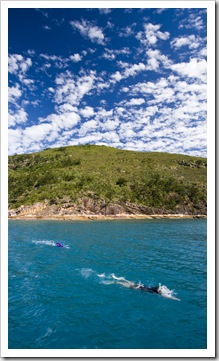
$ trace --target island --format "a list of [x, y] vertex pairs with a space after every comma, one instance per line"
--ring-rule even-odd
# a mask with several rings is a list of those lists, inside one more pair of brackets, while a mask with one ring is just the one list
[[206, 158], [197, 157], [180, 154], [174, 154], [155, 152], [140, 152], [118, 149], [106, 146], [86, 145], [70, 146], [44, 150], [36, 153], [9, 156], [8, 166], [9, 196], [9, 206], [8, 215], [9, 219], [46, 219], [83, 220], [106, 219], [133, 219], [176, 218], [205, 218], [207, 214], [207, 162]]

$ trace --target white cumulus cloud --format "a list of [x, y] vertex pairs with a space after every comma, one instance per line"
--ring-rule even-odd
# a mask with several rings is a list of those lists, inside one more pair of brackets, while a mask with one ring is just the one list
[[73, 105], [78, 105], [85, 95], [89, 93], [93, 89], [95, 85], [95, 72], [90, 70], [89, 74], [85, 74], [80, 76], [76, 76], [70, 72], [66, 71], [68, 72], [62, 73], [57, 76], [55, 81], [57, 86], [55, 90], [54, 98], [54, 102], [59, 103], [57, 104], [63, 103], [67, 103]]
[[204, 59], [199, 60], [195, 58], [191, 58], [189, 62], [184, 62], [171, 65], [171, 69], [179, 74], [190, 77], [195, 78], [202, 78], [206, 76], [207, 72], [207, 61]]
[[175, 48], [176, 49], [178, 49], [185, 46], [188, 46], [189, 49], [195, 49], [199, 47], [203, 41], [204, 40], [197, 36], [196, 37], [193, 33], [192, 35], [184, 36], [182, 36], [175, 38], [170, 42], [171, 46]]
[[80, 113], [83, 117], [88, 118], [94, 115], [94, 109], [92, 107], [88, 106], [84, 107], [86, 108], [80, 109]]
[[12, 110], [9, 111], [8, 118], [8, 126], [10, 127], [14, 127], [15, 125], [27, 123], [26, 122], [28, 118], [28, 115], [25, 110], [21, 107], [20, 108], [13, 112]]
[[32, 61], [31, 58], [24, 58], [22, 55], [18, 54], [9, 54], [8, 61], [8, 69], [9, 73], [14, 74], [19, 74], [20, 76], [27, 72], [27, 71], [30, 67], [32, 65]]
[[105, 44], [105, 37], [103, 32], [102, 29], [86, 20], [82, 19], [82, 21], [81, 22], [76, 20], [75, 21], [71, 21], [70, 24], [73, 28], [78, 30], [83, 37], [90, 39], [93, 43], [97, 43], [103, 45]]
[[76, 63], [76, 62], [80, 62], [82, 60], [82, 56], [80, 54], [76, 53], [77, 54], [72, 55], [69, 57], [70, 59], [71, 60]]
[[15, 84], [17, 85], [8, 88], [8, 101], [12, 103], [16, 103], [17, 99], [21, 97], [22, 93], [22, 90], [21, 92], [19, 84]]
[[145, 100], [142, 98], [133, 98], [129, 100], [126, 104], [128, 106], [130, 106], [141, 105], [145, 103]]
[[155, 25], [151, 23], [148, 23], [144, 24], [144, 32], [141, 32], [143, 31], [137, 33], [136, 37], [140, 42], [146, 46], [154, 45], [157, 43], [158, 39], [162, 40], [166, 40], [169, 38], [170, 34], [170, 33], [166, 31], [164, 32], [160, 31], [161, 25], [159, 24]]

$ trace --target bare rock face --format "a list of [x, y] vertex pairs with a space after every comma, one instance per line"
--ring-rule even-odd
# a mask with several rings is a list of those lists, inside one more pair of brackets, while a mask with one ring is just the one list
[[[78, 198], [77, 203], [74, 203], [69, 200], [61, 200], [51, 204], [51, 201], [46, 200], [29, 205], [25, 206], [23, 205], [16, 209], [12, 209], [8, 211], [8, 217], [11, 219], [31, 219], [42, 218], [46, 219], [53, 218], [64, 218], [68, 219], [76, 217], [89, 217], [94, 218], [95, 216], [100, 217], [112, 217], [153, 216], [153, 218], [156, 216], [167, 217], [171, 215], [164, 209], [153, 208], [141, 205], [138, 205], [128, 202], [120, 204], [116, 203], [108, 203], [103, 199], [94, 200], [94, 199], [88, 197]], [[186, 208], [180, 207], [175, 213], [176, 215], [193, 216], [199, 216], [199, 212], [193, 208]], [[203, 210], [202, 215], [206, 215], [204, 208]]]
[[[51, 204], [46, 200], [43, 202], [37, 202], [32, 205], [28, 206], [23, 205], [16, 209], [12, 209], [8, 211], [8, 218], [32, 218], [60, 216], [83, 215], [100, 215], [104, 216], [122, 214], [127, 213], [127, 209], [123, 206], [118, 204], [108, 204], [103, 200], [95, 201], [89, 198], [81, 198], [76, 203], [72, 203], [68, 202], [61, 204]], [[133, 213], [131, 210], [132, 209], [128, 210], [128, 214]], [[135, 212], [137, 213], [142, 212], [139, 212], [136, 207]]]

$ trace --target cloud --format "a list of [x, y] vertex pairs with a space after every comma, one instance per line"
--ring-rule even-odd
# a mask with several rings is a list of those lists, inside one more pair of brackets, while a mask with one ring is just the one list
[[134, 35], [134, 27], [138, 24], [134, 23], [130, 25], [120, 29], [118, 34], [120, 38], [121, 37], [128, 37]]
[[114, 110], [116, 111], [118, 115], [123, 116], [125, 111], [126, 111], [125, 108], [121, 107], [119, 107]]
[[195, 58], [192, 58], [188, 63], [184, 62], [171, 65], [171, 69], [181, 75], [182, 75], [193, 78], [199, 78], [203, 80], [206, 78], [207, 72], [207, 61], [204, 59], [199, 60]]
[[118, 119], [119, 118], [114, 117], [113, 119], [108, 119], [104, 121], [105, 122], [101, 124], [101, 130], [104, 131], [112, 131], [116, 130], [116, 129], [119, 125], [120, 123]]
[[63, 58], [60, 56], [54, 55], [50, 55], [42, 53], [39, 55], [39, 56], [49, 61], [63, 61]]
[[100, 14], [104, 14], [107, 15], [111, 13], [112, 9], [106, 8], [99, 8], [99, 10]]
[[39, 8], [35, 8], [34, 10], [39, 11], [44, 17], [49, 18], [49, 15], [47, 11], [46, 13], [46, 11]]
[[[184, 22], [171, 22], [172, 35], [160, 24], [155, 24], [141, 15], [141, 21], [132, 24], [128, 21], [141, 13], [137, 10], [131, 9], [135, 16], [127, 16], [126, 22], [119, 27], [118, 22], [108, 23], [105, 15], [108, 9], [100, 10], [103, 15], [98, 19], [105, 20], [104, 28], [99, 27], [96, 22], [80, 19], [71, 22], [71, 26], [75, 33], [70, 35], [78, 39], [79, 34], [93, 43], [92, 48], [85, 42], [67, 55], [63, 53], [42, 53], [31, 50], [18, 54], [9, 54], [9, 76], [10, 86], [8, 90], [9, 106], [9, 144], [10, 154], [34, 151], [49, 147], [87, 143], [104, 144], [126, 149], [142, 151], [163, 151], [202, 155], [206, 153], [206, 118], [207, 114], [206, 75], [206, 34], [196, 32], [194, 26], [200, 29], [204, 24], [204, 15], [195, 11], [196, 17], [192, 16], [189, 11], [184, 10]], [[194, 29], [189, 32], [178, 29], [178, 25], [185, 29], [189, 26], [189, 18]], [[162, 20], [161, 11], [156, 11], [158, 15], [152, 14]], [[109, 15], [112, 22], [115, 11]], [[108, 46], [100, 47], [95, 44], [106, 45]]]
[[[118, 55], [129, 55], [130, 53], [130, 49], [126, 47], [122, 47], [124, 48], [116, 49], [111, 49], [105, 48], [105, 52], [103, 53], [102, 57], [108, 60], [115, 60]], [[123, 64], [122, 63], [124, 62], [120, 61], [116, 63], [120, 64], [119, 63]]]
[[25, 74], [32, 65], [32, 61], [31, 58], [24, 58], [22, 55], [18, 54], [9, 54], [8, 59], [8, 70], [10, 74], [14, 74], [18, 76], [18, 77], [21, 82], [24, 78]]
[[22, 140], [22, 130], [19, 128], [14, 129], [10, 128], [8, 130], [8, 152], [9, 154], [24, 153], [22, 152], [26, 151], [26, 147], [23, 147]]
[[79, 137], [87, 135], [87, 133], [91, 134], [92, 132], [96, 131], [97, 127], [98, 127], [98, 123], [94, 120], [89, 120], [91, 121], [88, 121], [82, 124], [78, 132], [78, 135]]
[[14, 85], [16, 86], [9, 87], [8, 90], [8, 101], [12, 103], [16, 103], [18, 98], [20, 98], [22, 94], [22, 90], [21, 92], [20, 87], [18, 83], [16, 84]]
[[163, 64], [164, 68], [168, 68], [172, 63], [172, 61], [168, 59], [168, 57], [160, 52], [158, 49], [154, 50], [152, 49], [148, 49], [146, 52], [147, 58], [148, 56], [147, 63], [147, 70], [157, 71], [160, 67], [161, 64], [162, 66]]
[[110, 81], [113, 83], [118, 82], [125, 78], [127, 78], [131, 76], [136, 76], [139, 72], [144, 71], [147, 69], [146, 65], [142, 63], [135, 64], [131, 65], [128, 63], [119, 62], [119, 65], [123, 67], [124, 69], [122, 73], [119, 71], [117, 71], [110, 76]]
[[25, 110], [21, 107], [18, 109], [16, 109], [16, 111], [9, 110], [8, 119], [8, 124], [9, 128], [12, 127], [13, 127], [19, 124], [23, 124], [27, 122], [28, 116], [28, 115]]
[[122, 78], [123, 80], [123, 75], [118, 71], [115, 72], [115, 73], [111, 75], [111, 79], [116, 82], [119, 82]]
[[104, 118], [104, 122], [106, 117], [107, 118], [108, 118], [112, 116], [113, 115], [113, 111], [112, 109], [107, 111], [105, 108], [99, 108], [97, 115], [97, 118], [102, 119]]
[[76, 112], [76, 113], [78, 112], [78, 108], [68, 103], [64, 103], [57, 107], [57, 109], [56, 109], [59, 114], [62, 113], [72, 112]]
[[41, 59], [42, 58], [46, 60], [48, 62], [41, 66], [41, 70], [45, 71], [53, 66], [59, 69], [62, 69], [67, 67], [68, 65], [69, 58], [65, 58], [61, 56], [55, 55], [50, 55], [43, 53], [39, 54], [39, 55]]
[[99, 133], [94, 133], [96, 134], [90, 134], [83, 137], [83, 136], [69, 143], [71, 145], [89, 144], [97, 144], [102, 140], [103, 136], [103, 135]]
[[24, 129], [22, 134], [26, 142], [27, 140], [31, 143], [32, 142], [38, 142], [44, 140], [49, 134], [53, 128], [52, 129], [51, 124], [47, 123], [43, 123], [45, 124], [35, 125], [34, 125], [25, 129]]
[[[187, 154], [205, 155], [206, 147], [206, 113], [207, 109], [206, 92], [206, 84], [193, 82], [185, 76], [185, 80], [181, 80], [181, 77], [172, 75], [167, 78], [161, 78], [154, 82], [141, 82], [129, 87], [129, 94], [138, 95], [143, 95], [146, 102], [138, 107], [122, 108], [118, 113], [124, 120], [124, 113], [129, 121], [121, 125], [122, 131], [130, 130], [127, 134], [131, 134], [131, 129], [135, 134], [135, 138], [140, 142], [141, 139], [145, 139], [145, 143], [141, 150], [153, 151], [162, 149], [166, 149], [169, 152], [181, 153], [186, 151]], [[132, 148], [137, 150], [137, 145], [133, 142]]]
[[62, 103], [68, 103], [72, 105], [78, 105], [84, 96], [90, 92], [94, 88], [95, 84], [95, 79], [96, 79], [94, 71], [90, 71], [89, 74], [85, 74], [81, 76], [76, 76], [69, 71], [60, 74], [56, 77], [55, 82], [57, 86], [55, 90], [54, 98], [54, 102], [59, 104]]
[[167, 8], [159, 8], [154, 11], [154, 12], [158, 14], [160, 14], [165, 11], [169, 9]]
[[105, 49], [105, 51], [102, 57], [108, 60], [110, 60], [110, 61], [115, 59], [116, 57], [116, 55], [114, 51], [109, 49]]
[[35, 89], [34, 80], [32, 79], [27, 78], [23, 79], [23, 80], [22, 84], [28, 87], [30, 90], [34, 90]]
[[[52, 114], [49, 115], [45, 118], [41, 120], [44, 122], [37, 126], [48, 129], [50, 129], [50, 127], [55, 130], [57, 131], [58, 130], [70, 129], [74, 127], [79, 123], [81, 118], [80, 117], [76, 112], [63, 112], [65, 113], [57, 114], [56, 113]], [[50, 122], [50, 126], [44, 124], [49, 124]]]
[[70, 56], [69, 59], [76, 63], [76, 62], [80, 62], [82, 60], [82, 56], [80, 54], [76, 53], [76, 54]]
[[94, 115], [94, 111], [92, 107], [88, 106], [84, 107], [86, 108], [80, 109], [80, 113], [83, 117], [88, 118]]
[[196, 49], [200, 46], [203, 41], [203, 39], [193, 34], [191, 35], [185, 36], [181, 36], [177, 38], [174, 38], [170, 43], [173, 48], [178, 49], [184, 46], [188, 46], [189, 49]]
[[91, 24], [89, 21], [82, 19], [81, 22], [76, 20], [75, 21], [71, 21], [70, 24], [73, 28], [78, 30], [83, 37], [87, 38], [93, 42], [94, 43], [100, 44], [103, 45], [105, 44], [105, 38], [102, 29], [96, 26]]
[[43, 25], [43, 29], [46, 30], [52, 30], [50, 29], [52, 28], [47, 25]]
[[142, 63], [138, 63], [140, 64], [135, 64], [131, 66], [126, 68], [124, 72], [124, 76], [125, 78], [130, 76], [134, 76], [138, 73], [142, 71], [146, 70], [146, 66]]
[[121, 137], [124, 138], [129, 138], [127, 139], [132, 138], [133, 138], [137, 135], [136, 134], [132, 129], [128, 129], [126, 130], [121, 133]]
[[170, 34], [169, 32], [165, 31], [166, 32], [162, 32], [158, 29], [160, 29], [161, 25], [157, 24], [158, 25], [154, 25], [151, 23], [147, 23], [145, 24], [144, 25], [144, 32], [138, 32], [136, 36], [136, 37], [140, 42], [146, 46], [149, 46], [154, 45], [157, 43], [158, 39], [162, 40], [166, 40], [169, 38]]
[[127, 103], [126, 101], [126, 106], [134, 106], [141, 105], [145, 103], [145, 100], [142, 98], [134, 98], [130, 99]]
[[188, 29], [195, 29], [199, 31], [203, 31], [206, 27], [204, 19], [202, 15], [204, 14], [206, 20], [206, 13], [205, 9], [202, 13], [202, 11], [199, 11], [199, 13], [193, 13], [189, 14], [189, 16], [180, 21], [179, 25], [179, 29], [185, 28]]

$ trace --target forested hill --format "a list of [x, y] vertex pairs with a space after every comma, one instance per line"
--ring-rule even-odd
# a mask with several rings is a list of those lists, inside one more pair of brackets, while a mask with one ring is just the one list
[[164, 153], [151, 153], [128, 151], [102, 146], [83, 145], [79, 146], [62, 147], [55, 149], [47, 149], [38, 153], [9, 156], [9, 209], [14, 209], [19, 207], [45, 201], [48, 206], [58, 206], [64, 209], [73, 209], [82, 212], [113, 214], [117, 211], [131, 213], [165, 213], [206, 214], [206, 197], [207, 163], [206, 159], [189, 156]]

